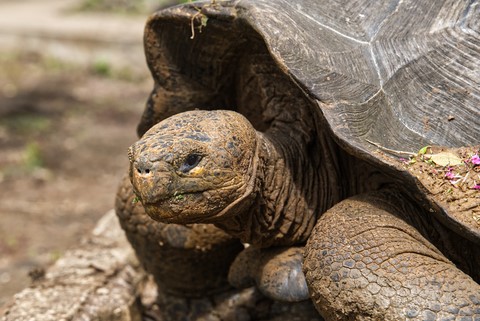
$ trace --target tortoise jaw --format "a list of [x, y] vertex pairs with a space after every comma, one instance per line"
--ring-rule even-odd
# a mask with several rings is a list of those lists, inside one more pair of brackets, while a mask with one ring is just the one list
[[175, 223], [175, 217], [176, 217], [175, 213], [171, 212], [170, 208], [168, 204], [168, 199], [150, 203], [142, 201], [142, 203], [146, 213], [153, 219], [160, 222], [169, 223]]
[[182, 210], [185, 208], [185, 203], [188, 203], [190, 198], [200, 198], [202, 193], [201, 192], [197, 193], [191, 193], [185, 194], [173, 195], [164, 199], [159, 200], [155, 202], [146, 202], [142, 201], [142, 203], [146, 213], [153, 219], [164, 223], [183, 224], [191, 224], [196, 223], [202, 220], [200, 217], [189, 215]]

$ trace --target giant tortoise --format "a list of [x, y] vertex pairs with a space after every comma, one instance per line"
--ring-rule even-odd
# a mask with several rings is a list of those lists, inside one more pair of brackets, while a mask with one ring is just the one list
[[[480, 138], [480, 1], [415, 1], [239, 0], [191, 3], [157, 12], [149, 19], [145, 31], [145, 53], [155, 83], [137, 132], [142, 138], [129, 149], [130, 168], [129, 177], [137, 199], [151, 218], [162, 223], [162, 231], [185, 228], [182, 233], [167, 233], [142, 241], [153, 223], [130, 229], [132, 214], [124, 200], [132, 197], [132, 187], [123, 187], [117, 211], [140, 256], [150, 270], [176, 260], [175, 268], [157, 273], [157, 283], [176, 288], [169, 281], [186, 278], [181, 291], [195, 284], [196, 294], [218, 290], [226, 285], [225, 278], [230, 265], [230, 280], [240, 286], [255, 282], [267, 295], [288, 301], [305, 298], [305, 290], [301, 285], [304, 276], [311, 299], [321, 316], [329, 320], [480, 320], [480, 203], [478, 153]], [[203, 250], [178, 262], [176, 254], [149, 252], [153, 243], [163, 244], [165, 239], [181, 248]], [[238, 240], [250, 246], [238, 255], [242, 248]], [[463, 175], [452, 174], [463, 169]]]

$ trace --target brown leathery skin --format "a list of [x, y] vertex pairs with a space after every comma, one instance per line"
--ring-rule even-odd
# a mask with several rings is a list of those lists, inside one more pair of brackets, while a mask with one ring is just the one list
[[[279, 70], [261, 39], [249, 38], [247, 47], [241, 47], [245, 39], [241, 38], [237, 41], [239, 48], [225, 51], [217, 44], [222, 42], [221, 33], [209, 33], [212, 38], [206, 42], [202, 33], [191, 40], [192, 47], [202, 50], [191, 57], [200, 60], [207, 56], [223, 74], [221, 79], [207, 77], [208, 73], [195, 74], [199, 79], [189, 77], [170, 67], [174, 60], [188, 58], [183, 56], [169, 56], [169, 49], [159, 50], [157, 42], [157, 30], [169, 30], [169, 25], [146, 30], [146, 54], [155, 84], [139, 126], [139, 135], [143, 134], [154, 125], [172, 115], [197, 108], [210, 111], [218, 106], [231, 108], [245, 116], [257, 131], [259, 152], [258, 159], [260, 165], [256, 189], [263, 191], [250, 207], [252, 211], [244, 211], [242, 215], [216, 224], [246, 242], [262, 247], [297, 244], [306, 242], [319, 214], [346, 197], [362, 191], [378, 189], [386, 179], [381, 171], [353, 158], [338, 147], [327, 130], [325, 120], [318, 116], [317, 106], [308, 99], [303, 91], [292, 83], [292, 79]], [[234, 89], [226, 80], [234, 78]], [[154, 215], [156, 205], [146, 212]], [[239, 72], [232, 74], [234, 70], [229, 63], [234, 64]], [[178, 206], [188, 206], [189, 202], [178, 202]], [[176, 207], [175, 199], [170, 199], [171, 207]], [[200, 66], [207, 61], [196, 61]], [[179, 223], [190, 222], [192, 217]], [[176, 47], [171, 43], [163, 45]], [[173, 209], [166, 207], [167, 213]]]
[[[336, 171], [329, 177], [328, 162], [318, 167], [305, 180], [307, 186], [302, 189], [296, 183], [298, 172], [291, 170], [289, 162], [303, 161], [302, 155], [295, 156], [301, 149], [290, 141], [286, 146], [281, 134], [275, 135], [270, 131], [249, 136], [254, 142], [246, 142], [246, 146], [257, 146], [244, 154], [256, 158], [255, 161], [234, 158], [238, 163], [255, 165], [234, 168], [244, 180], [239, 186], [252, 186], [250, 196], [245, 195], [245, 189], [235, 196], [223, 184], [217, 190], [235, 203], [237, 207], [225, 207], [211, 214], [194, 211], [174, 217], [174, 222], [184, 224], [214, 220], [215, 224], [242, 241], [252, 243], [255, 249], [273, 246], [301, 244], [308, 239], [307, 252], [304, 267], [310, 291], [319, 312], [328, 319], [355, 319], [376, 320], [406, 318], [426, 320], [437, 315], [449, 317], [459, 317], [464, 314], [478, 316], [480, 304], [478, 283], [456, 267], [419, 232], [428, 235], [429, 227], [418, 216], [429, 216], [413, 199], [403, 196], [409, 193], [399, 185], [397, 193], [383, 191], [364, 193], [363, 203], [348, 197], [323, 214], [332, 199], [343, 197], [347, 192], [325, 197], [321, 193], [335, 193], [330, 190], [318, 189], [318, 185], [308, 185], [320, 174], [327, 175], [321, 179], [327, 182], [336, 180]], [[367, 262], [375, 261], [373, 267], [366, 267], [367, 276], [360, 278], [363, 283], [357, 283], [361, 271], [355, 271], [350, 284], [348, 268], [356, 262], [349, 257], [350, 246], [344, 242], [352, 235], [366, 236], [364, 240], [371, 249], [364, 255]], [[195, 126], [216, 114], [209, 126], [204, 126], [202, 134], [209, 137], [217, 135], [217, 121], [224, 122], [222, 116], [237, 114], [231, 111], [196, 111], [177, 114], [174, 119], [185, 117], [191, 126]], [[256, 284], [275, 298], [287, 281], [272, 282], [254, 276]], [[252, 269], [267, 268], [272, 270], [270, 274], [274, 275], [280, 264], [266, 265], [260, 255], [245, 259], [245, 265], [251, 265]], [[185, 135], [181, 135], [173, 140], [179, 155], [191, 154], [193, 150]], [[334, 244], [335, 252], [334, 258], [340, 262], [322, 261], [325, 252], [323, 244]], [[162, 135], [159, 131], [169, 119], [154, 126], [146, 135], [146, 141]], [[235, 129], [246, 126], [244, 117], [233, 117], [238, 123], [229, 123], [229, 129], [236, 133], [243, 132]], [[143, 156], [140, 143], [132, 148], [132, 164]], [[449, 249], [445, 246], [450, 238], [448, 234], [436, 243], [447, 255]], [[155, 206], [152, 217], [163, 220], [163, 208]], [[361, 171], [357, 177], [348, 177], [353, 181], [369, 171], [369, 166], [357, 168]], [[211, 176], [218, 164], [208, 163], [212, 166], [201, 172]], [[318, 197], [313, 208], [308, 207], [309, 196]], [[213, 153], [224, 145], [220, 139], [217, 146], [211, 146]], [[142, 188], [137, 179], [132, 179], [137, 191]], [[367, 277], [370, 268], [374, 270], [373, 281]], [[453, 306], [449, 303], [451, 298], [461, 300]], [[314, 224], [320, 216], [316, 229], [312, 231], [309, 226]], [[331, 276], [329, 271], [337, 266], [339, 270]], [[149, 143], [147, 154], [156, 150]], [[172, 217], [167, 210], [166, 220], [172, 222]], [[298, 268], [298, 261], [293, 260], [289, 262]], [[406, 283], [407, 292], [403, 290], [402, 282]], [[362, 260], [361, 254], [355, 253], [357, 259]], [[172, 191], [167, 190], [167, 196], [172, 197]], [[435, 271], [433, 278], [428, 273]], [[479, 273], [466, 270], [474, 275]], [[393, 182], [384, 186], [394, 186]], [[397, 269], [399, 258], [401, 267]], [[238, 205], [244, 201], [246, 206]], [[328, 274], [322, 279], [323, 272]], [[338, 279], [346, 274], [345, 279]]]
[[390, 192], [380, 192], [360, 195], [343, 201], [326, 212], [319, 220], [306, 246], [304, 269], [314, 303], [324, 318], [328, 320], [478, 320], [480, 316], [480, 286], [469, 276], [460, 270], [414, 228], [408, 223], [410, 216], [416, 209], [412, 207], [406, 211], [405, 203], [401, 203], [402, 195]]
[[146, 214], [141, 203], [133, 201], [135, 197], [128, 176], [125, 176], [118, 190], [115, 208], [121, 224], [145, 269], [153, 275], [159, 291], [156, 303], [159, 307], [152, 320], [176, 321], [181, 320], [204, 320], [208, 315], [213, 320], [230, 320], [235, 321], [254, 320], [303, 321], [307, 320], [316, 321], [323, 320], [318, 314], [310, 301], [294, 303], [276, 302], [264, 297], [260, 292], [252, 288], [241, 290], [232, 289], [227, 280], [227, 272], [233, 259], [244, 246], [211, 224], [193, 224], [187, 227], [175, 224], [166, 224], [154, 221]]
[[[156, 84], [139, 127], [140, 135], [155, 124], [174, 114], [196, 108], [206, 109], [231, 108], [246, 116], [258, 132], [258, 180], [255, 184], [255, 198], [248, 200], [247, 210], [238, 212], [227, 220], [215, 223], [230, 233], [254, 244], [255, 248], [301, 243], [307, 240], [317, 219], [330, 207], [347, 209], [342, 215], [326, 216], [330, 220], [323, 226], [323, 217], [310, 238], [308, 256], [314, 258], [306, 268], [312, 280], [329, 273], [330, 260], [326, 263], [324, 272], [319, 266], [315, 271], [315, 260], [321, 263], [323, 253], [322, 244], [331, 240], [314, 237], [318, 230], [325, 231], [325, 235], [335, 237], [340, 251], [351, 250], [346, 240], [353, 235], [366, 235], [365, 227], [371, 235], [366, 242], [378, 248], [388, 235], [383, 228], [373, 229], [384, 221], [398, 226], [398, 219], [393, 219], [388, 206], [377, 212], [379, 196], [366, 198], [371, 204], [358, 203], [349, 196], [379, 189], [383, 185], [392, 184], [392, 179], [385, 176], [383, 166], [365, 164], [366, 157], [345, 142], [340, 147], [341, 139], [334, 137], [316, 104], [309, 103], [308, 94], [297, 88], [298, 79], [289, 79], [288, 70], [280, 71], [267, 50], [256, 43], [254, 36], [248, 39], [248, 48], [240, 45], [246, 41], [240, 34], [236, 34], [235, 42], [239, 47], [225, 48], [223, 39], [231, 30], [222, 30], [221, 24], [209, 23], [209, 32], [199, 34], [188, 42], [188, 50], [177, 47], [176, 42], [167, 36], [168, 41], [159, 44], [160, 34], [167, 34], [174, 28], [182, 28], [186, 40], [189, 35], [190, 17], [184, 27], [163, 22], [147, 31], [147, 57]], [[332, 283], [333, 288], [322, 288], [312, 281], [314, 296], [326, 298], [322, 292], [337, 291], [343, 295], [342, 301], [336, 302], [337, 297], [329, 297], [329, 302], [319, 301], [319, 310], [332, 320], [343, 319], [400, 320], [410, 317], [420, 320], [427, 319], [438, 310], [438, 306], [428, 304], [435, 301], [419, 295], [430, 289], [420, 282], [428, 279], [428, 272], [445, 263], [446, 279], [430, 280], [437, 289], [440, 297], [445, 299], [440, 308], [448, 308], [448, 297], [470, 298], [470, 293], [479, 287], [469, 277], [453, 267], [443, 255], [447, 256], [478, 282], [478, 250], [472, 250], [473, 245], [434, 219], [435, 215], [419, 205], [421, 197], [410, 205], [417, 209], [414, 214], [403, 212], [402, 228], [417, 236], [421, 233], [424, 238], [411, 238], [407, 244], [404, 235], [392, 236], [396, 243], [408, 249], [424, 248], [428, 256], [418, 255], [408, 275], [372, 267], [384, 276], [381, 290], [358, 286], [353, 289], [347, 279]], [[385, 292], [391, 303], [417, 299], [418, 309], [405, 310], [391, 309], [386, 312], [381, 307], [386, 302], [381, 295]], [[458, 301], [462, 308], [450, 310], [452, 318], [462, 319], [464, 313], [478, 308], [479, 304], [474, 295], [472, 300]], [[369, 121], [373, 115], [346, 110], [345, 114], [355, 123]], [[397, 278], [402, 282], [410, 282], [411, 288], [409, 294], [395, 288]], [[402, 181], [393, 183], [405, 193], [410, 193], [409, 187]], [[387, 262], [396, 257], [388, 248], [383, 253]], [[332, 131], [343, 132], [351, 128], [339, 123]], [[304, 68], [309, 78], [318, 76], [316, 69]], [[389, 141], [389, 137], [379, 132], [369, 136]], [[363, 252], [365, 260], [374, 260], [375, 253]], [[358, 126], [359, 136], [372, 134]], [[331, 77], [344, 75], [340, 73], [325, 76], [327, 81]], [[367, 217], [360, 223], [354, 223], [359, 213], [359, 219]], [[426, 239], [433, 243], [443, 254], [430, 245]], [[253, 258], [248, 264], [259, 265]], [[324, 111], [332, 106], [325, 103]], [[302, 55], [291, 55], [302, 60]], [[395, 291], [393, 300], [388, 296]], [[170, 32], [177, 36], [183, 32]], [[377, 220], [367, 216], [370, 212]], [[198, 67], [199, 72], [189, 72]], [[402, 195], [400, 199], [411, 202]], [[181, 50], [185, 55], [176, 55]], [[474, 318], [465, 314], [465, 319]], [[387, 232], [396, 231], [388, 227]], [[343, 256], [333, 258], [343, 260]], [[442, 317], [441, 311], [435, 315]], [[347, 268], [351, 261], [346, 261]]]
[[234, 321], [253, 320], [270, 320], [319, 321], [323, 320], [318, 314], [310, 301], [288, 303], [272, 301], [253, 288], [241, 290], [233, 289], [227, 281], [227, 272], [234, 258], [243, 248], [242, 244], [211, 224], [193, 224], [188, 226], [161, 223], [153, 220], [146, 214], [141, 203], [136, 201], [127, 174], [119, 187], [116, 200], [116, 212], [121, 224], [145, 269], [153, 275], [158, 286], [158, 294], [156, 303], [159, 307], [154, 319], [167, 321], [190, 320], [230, 320]]
[[[308, 114], [308, 103], [303, 107], [297, 102], [297, 107], [302, 109], [304, 114], [277, 116], [278, 122], [263, 134], [258, 132], [255, 136], [257, 148], [257, 153], [249, 153], [258, 157], [256, 168], [257, 180], [254, 185], [252, 198], [247, 198], [247, 210], [227, 215], [228, 219], [216, 221], [216, 225], [245, 242], [249, 242], [258, 247], [301, 244], [307, 240], [318, 217], [332, 205], [353, 194], [377, 189], [382, 185], [388, 185], [388, 178], [360, 161], [350, 158], [346, 153], [336, 150], [333, 143], [319, 127], [322, 121]], [[446, 229], [442, 235], [434, 235], [428, 221], [419, 220], [418, 217], [433, 217], [418, 207], [418, 211], [411, 215], [408, 223], [415, 226], [447, 254], [454, 257], [460, 245], [449, 246], [451, 232]], [[286, 137], [287, 126], [309, 127], [318, 128], [312, 132], [305, 130], [296, 130]], [[373, 308], [365, 304], [354, 314], [359, 318]], [[199, 221], [196, 217], [187, 219], [181, 217], [177, 223], [189, 223]], [[182, 147], [189, 146], [181, 143], [176, 137], [174, 141]], [[314, 154], [316, 150], [323, 150], [322, 155]], [[259, 287], [268, 288], [269, 285], [260, 283]], [[399, 311], [393, 311], [391, 315], [394, 320], [396, 314]], [[469, 277], [456, 270], [461, 277]], [[252, 178], [247, 175], [245, 180], [250, 182]], [[177, 116], [182, 117], [189, 114], [182, 113]], [[365, 289], [357, 289], [361, 295]], [[459, 266], [464, 265], [460, 257]], [[348, 226], [354, 231], [356, 226]], [[461, 244], [462, 240], [460, 236], [457, 240]], [[260, 263], [252, 261], [252, 266]], [[323, 302], [318, 307], [322, 311]], [[472, 270], [465, 269], [466, 272], [472, 273]], [[345, 302], [346, 306], [354, 301]], [[343, 316], [348, 319], [353, 315]], [[463, 262], [468, 261], [464, 256]], [[330, 186], [326, 190], [323, 186]], [[155, 125], [161, 127], [162, 123]], [[211, 130], [211, 126], [206, 127]]]
[[215, 112], [193, 111], [185, 114], [172, 116], [149, 130], [142, 138], [130, 148], [129, 154], [131, 159], [130, 176], [135, 192], [144, 206], [148, 214], [154, 219], [168, 223], [193, 223], [197, 221], [205, 223], [215, 222], [222, 211], [228, 211], [236, 202], [248, 207], [248, 201], [240, 202], [245, 197], [251, 198], [256, 167], [255, 160], [256, 147], [255, 132], [249, 123], [240, 114], [228, 112]]
[[[337, 174], [332, 170], [328, 175], [326, 167], [309, 165], [304, 168], [312, 174], [306, 177], [290, 169], [296, 167], [296, 162], [306, 161], [302, 151], [296, 144], [281, 145], [277, 141], [287, 139], [280, 135], [256, 133], [248, 121], [235, 111], [193, 111], [177, 114], [155, 125], [130, 149], [131, 160], [130, 175], [134, 191], [152, 218], [166, 223], [189, 224], [197, 222], [214, 223], [233, 236], [257, 247], [292, 245], [305, 242], [313, 229], [317, 216], [339, 199], [341, 194], [330, 193], [316, 195], [317, 180], [328, 185], [332, 184]], [[194, 154], [202, 155], [202, 159], [186, 172], [181, 171], [189, 156]]]
[[153, 275], [161, 292], [186, 297], [202, 297], [224, 291], [230, 287], [227, 281], [228, 268], [235, 257], [243, 248], [242, 243], [210, 224], [195, 224], [187, 226], [161, 223], [153, 220], [147, 215], [141, 203], [136, 201], [129, 178], [125, 176], [119, 187], [115, 204], [116, 213], [127, 236], [144, 268]]
[[308, 300], [310, 296], [304, 275], [302, 270], [302, 266], [304, 251], [303, 247], [274, 247], [267, 249], [261, 249], [253, 247], [248, 247], [237, 256], [235, 260], [231, 265], [228, 277], [231, 284], [237, 288], [246, 288], [256, 284], [259, 290], [268, 297], [278, 301], [289, 302], [297, 302]]

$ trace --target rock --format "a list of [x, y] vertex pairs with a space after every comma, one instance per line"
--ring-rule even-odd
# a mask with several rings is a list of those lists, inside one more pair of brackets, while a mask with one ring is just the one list
[[76, 248], [69, 251], [52, 266], [47, 269], [44, 276], [36, 279], [30, 286], [14, 296], [11, 303], [7, 305], [0, 318], [3, 321], [17, 321], [102, 320], [136, 321], [141, 319], [141, 309], [138, 303], [137, 294], [146, 282], [146, 275], [139, 265], [119, 225], [114, 212], [110, 211], [100, 220], [92, 234]]

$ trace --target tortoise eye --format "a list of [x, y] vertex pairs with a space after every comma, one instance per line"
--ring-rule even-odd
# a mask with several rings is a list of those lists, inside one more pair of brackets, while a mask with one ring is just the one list
[[189, 171], [198, 165], [202, 158], [202, 156], [198, 154], [191, 154], [187, 156], [184, 162], [181, 166], [179, 170], [184, 173], [188, 172]]

